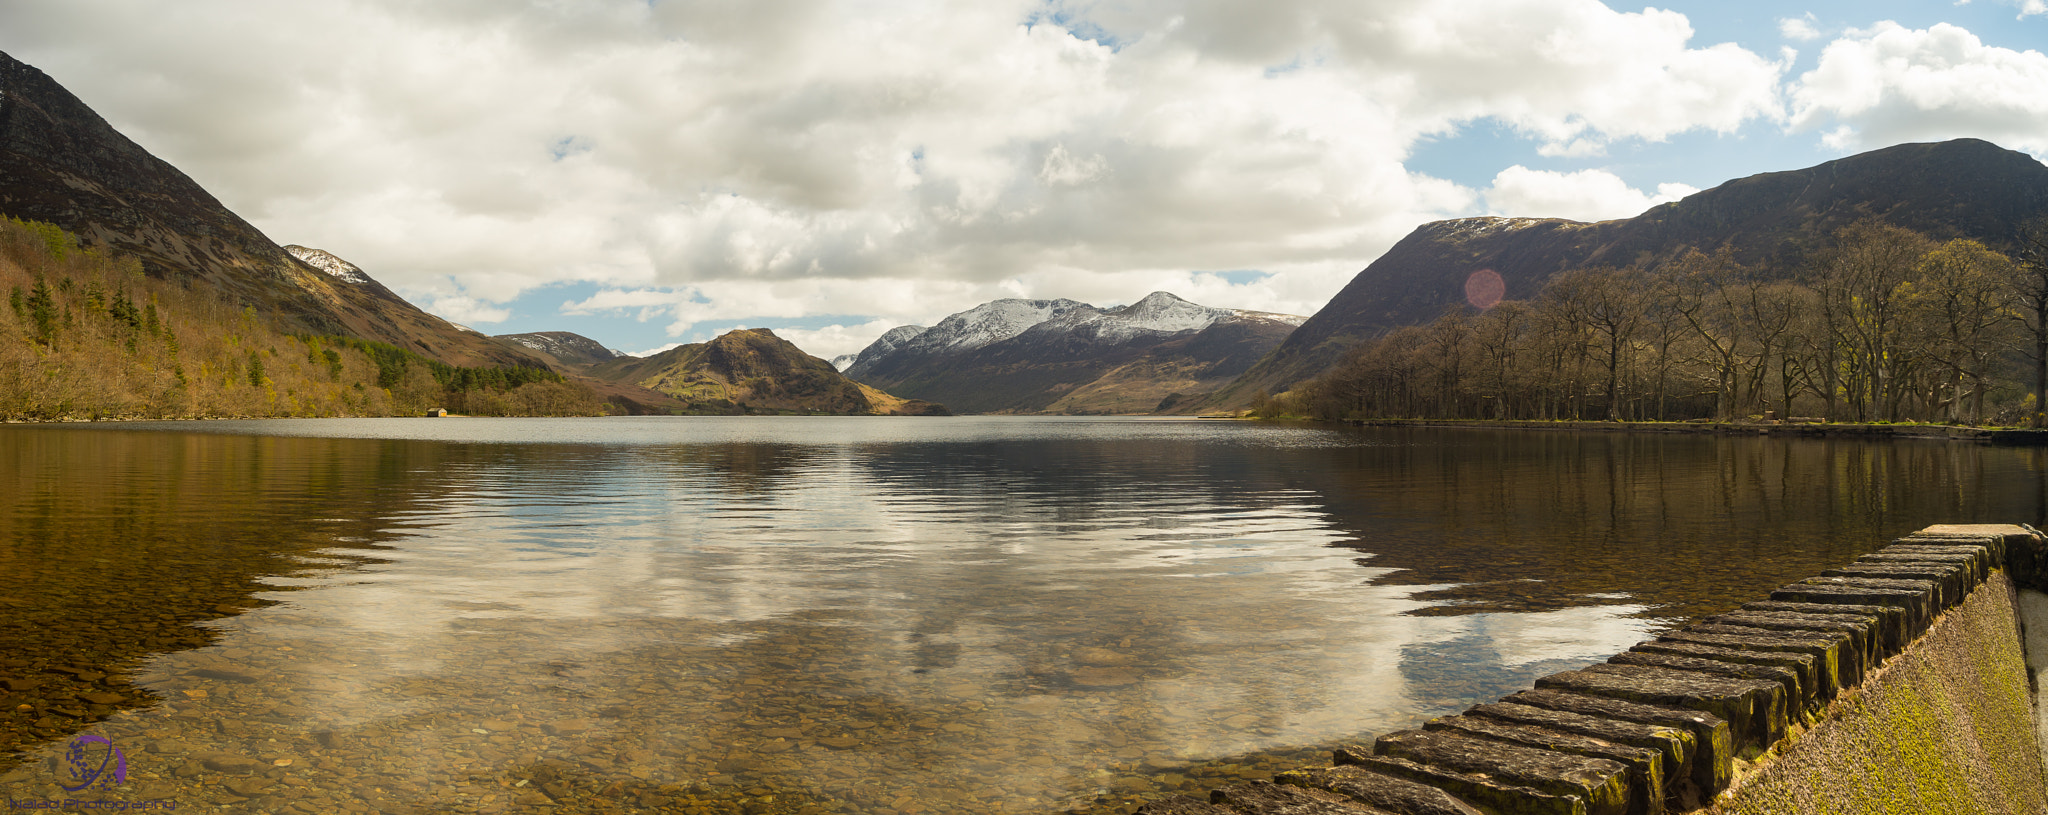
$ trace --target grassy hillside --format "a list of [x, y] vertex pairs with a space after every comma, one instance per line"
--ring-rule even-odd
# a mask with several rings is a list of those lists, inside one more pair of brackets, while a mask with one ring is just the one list
[[47, 223], [0, 218], [0, 290], [7, 292], [7, 306], [0, 309], [0, 419], [42, 421], [69, 419], [420, 415], [433, 406], [476, 415], [597, 415], [605, 405], [589, 391], [539, 367], [453, 367], [389, 345], [351, 338], [296, 335], [283, 331], [267, 314], [229, 302], [210, 290], [144, 276], [139, 260], [80, 245], [76, 236]]

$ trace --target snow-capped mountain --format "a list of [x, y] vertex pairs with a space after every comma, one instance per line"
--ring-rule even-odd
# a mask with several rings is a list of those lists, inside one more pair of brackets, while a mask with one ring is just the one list
[[927, 330], [910, 325], [892, 330], [863, 350], [846, 374], [899, 395], [945, 402], [956, 410], [979, 412], [1140, 413], [1155, 411], [1167, 396], [1196, 394], [1219, 386], [1250, 365], [1307, 318], [1198, 305], [1166, 292], [1155, 292], [1130, 305], [1105, 309], [1071, 300], [997, 300], [946, 318]]
[[359, 267], [323, 250], [293, 244], [282, 247], [291, 255], [341, 281], [354, 284], [370, 283], [370, 278]]

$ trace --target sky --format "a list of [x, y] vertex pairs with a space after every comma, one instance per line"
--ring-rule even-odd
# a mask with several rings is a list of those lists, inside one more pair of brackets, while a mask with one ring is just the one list
[[1795, 169], [1892, 144], [1974, 137], [2048, 159], [2048, 0], [1772, 2], [1687, 0], [1643, 7], [1578, 0], [1179, 0], [979, 0], [969, 3], [806, 0], [331, 0], [314, 4], [244, 0], [9, 0], [0, 6], [0, 50], [47, 72], [136, 142], [182, 170], [274, 240], [327, 249], [431, 312], [490, 334], [567, 329], [633, 354], [704, 340], [738, 327], [768, 327], [822, 358], [856, 352], [892, 326], [933, 322], [995, 298], [1067, 298], [1113, 307], [1161, 289], [1209, 306], [1311, 315], [1364, 267], [1422, 222], [1479, 215], [1613, 219], [1753, 173]]

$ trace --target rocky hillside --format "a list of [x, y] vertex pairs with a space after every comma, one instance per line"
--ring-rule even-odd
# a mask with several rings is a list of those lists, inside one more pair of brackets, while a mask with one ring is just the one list
[[1140, 413], [1179, 409], [1188, 394], [1204, 393], [1229, 382], [1283, 340], [1304, 318], [1203, 306], [1157, 291], [1128, 306], [1104, 310], [1072, 300], [998, 300], [949, 317], [927, 330], [912, 326], [894, 329], [862, 352], [847, 374], [900, 396], [943, 402], [956, 410], [971, 412], [1048, 413]]
[[686, 412], [724, 414], [759, 413], [816, 413], [846, 415], [945, 415], [945, 408], [925, 401], [899, 398], [848, 379], [826, 361], [811, 356], [767, 329], [734, 330], [709, 342], [682, 346], [644, 358], [624, 357], [596, 365], [587, 371], [590, 377], [654, 390], [683, 402]]
[[1762, 264], [1785, 276], [1797, 275], [1804, 258], [1841, 227], [1869, 215], [1941, 240], [1967, 236], [2000, 248], [2009, 243], [2019, 223], [2048, 209], [2048, 168], [2029, 156], [1978, 140], [1964, 139], [1940, 143], [1899, 145], [1799, 170], [1750, 176], [1654, 208], [1634, 218], [1593, 223], [1533, 218], [1472, 218], [1424, 224], [1367, 267], [1296, 332], [1240, 378], [1202, 403], [1203, 407], [1244, 407], [1259, 390], [1276, 393], [1325, 371], [1350, 348], [1393, 327], [1424, 323], [1465, 300], [1465, 282], [1477, 270], [1492, 269], [1506, 282], [1506, 299], [1528, 299], [1560, 271], [1594, 265], [1657, 264], [1689, 247], [1710, 251], [1729, 246], [1745, 264]]
[[629, 355], [606, 347], [594, 340], [572, 332], [550, 331], [500, 335], [495, 335], [493, 339], [514, 344], [541, 355], [559, 368], [580, 371], [592, 366]]
[[[40, 70], [0, 53], [0, 215], [56, 224], [90, 244], [138, 258], [149, 277], [205, 287], [278, 320], [283, 329], [311, 334], [340, 334], [388, 343], [449, 364], [467, 366], [540, 365], [538, 358], [420, 311], [356, 269], [355, 277], [312, 264], [277, 244], [228, 209], [190, 178], [120, 134], [85, 104]], [[319, 262], [327, 253], [304, 249]], [[334, 257], [340, 268], [354, 268]]]

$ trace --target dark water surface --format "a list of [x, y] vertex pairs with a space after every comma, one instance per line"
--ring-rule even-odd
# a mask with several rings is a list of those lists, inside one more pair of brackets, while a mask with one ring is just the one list
[[[1595, 661], [1687, 618], [1730, 608], [1933, 522], [2039, 522], [2045, 452], [1934, 442], [1846, 442], [1542, 432], [1284, 427], [1179, 420], [987, 418], [639, 418], [562, 420], [335, 420], [0, 428], [0, 736], [13, 751], [0, 782], [12, 800], [162, 800], [195, 810], [309, 812], [1046, 812], [1119, 806], [1167, 791], [1196, 791], [1325, 759], [1327, 748], [1495, 698], [1547, 673]], [[126, 783], [74, 793], [66, 743], [83, 734], [123, 751]]]

